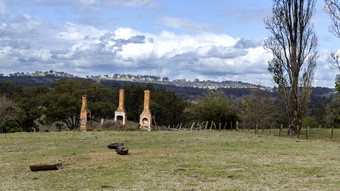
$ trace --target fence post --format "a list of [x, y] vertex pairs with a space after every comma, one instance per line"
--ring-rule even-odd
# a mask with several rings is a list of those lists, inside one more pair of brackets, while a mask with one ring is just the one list
[[209, 123], [210, 122], [206, 121], [205, 127], [205, 131], [206, 130]]
[[236, 121], [236, 131], [240, 130], [239, 129], [238, 125], [238, 121]]
[[210, 130], [212, 130], [212, 127], [214, 122], [212, 121], [210, 126]]
[[223, 129], [226, 130], [227, 126], [227, 122], [226, 122]]
[[190, 131], [192, 131], [193, 127], [195, 124], [195, 122], [193, 122], [191, 126]]
[[221, 130], [221, 128], [222, 124], [220, 122], [219, 124], [219, 130]]
[[319, 126], [318, 139], [320, 139], [321, 135], [321, 123]]
[[230, 125], [231, 130], [232, 132], [232, 128], [233, 124], [231, 120]]
[[333, 135], [334, 125], [333, 127], [332, 125], [331, 136], [331, 141], [333, 137]]
[[258, 132], [258, 123], [256, 123], [255, 134], [259, 133]]
[[182, 128], [182, 123], [180, 123], [179, 130], [183, 129]]
[[101, 118], [101, 123], [100, 128], [102, 131], [103, 126], [102, 128], [104, 122], [104, 118]]
[[282, 136], [283, 126], [283, 124], [280, 125], [279, 136]]
[[310, 128], [311, 127], [307, 126], [306, 135], [306, 139], [310, 140], [309, 139], [309, 132]]

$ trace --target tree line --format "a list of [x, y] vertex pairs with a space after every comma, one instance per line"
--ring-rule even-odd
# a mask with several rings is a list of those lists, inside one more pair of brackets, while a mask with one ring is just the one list
[[[277, 127], [281, 124], [289, 125], [289, 117], [286, 111], [281, 97], [271, 96], [270, 92], [261, 90], [260, 87], [252, 90], [250, 94], [242, 97], [227, 96], [222, 90], [210, 91], [201, 97], [190, 100], [185, 100], [173, 91], [167, 90], [161, 87], [156, 88], [151, 85], [143, 86], [128, 84], [123, 87], [119, 84], [113, 83], [109, 85], [105, 85], [91, 80], [81, 79], [57, 80], [48, 86], [29, 87], [17, 85], [7, 82], [0, 82], [0, 125], [2, 133], [22, 131], [38, 131], [41, 125], [49, 126], [54, 123], [59, 129], [77, 130], [79, 127], [79, 118], [81, 106], [81, 99], [82, 95], [87, 95], [88, 101], [88, 107], [91, 112], [91, 120], [98, 121], [102, 119], [114, 119], [114, 113], [118, 106], [119, 96], [119, 90], [123, 88], [125, 91], [125, 109], [129, 121], [139, 122], [139, 116], [143, 110], [144, 90], [151, 90], [150, 107], [153, 119], [153, 125], [162, 126], [173, 126], [182, 123], [184, 127], [188, 127], [192, 122], [199, 121], [206, 121], [225, 124], [227, 129], [231, 128], [231, 124], [237, 121], [248, 128], [255, 128], [255, 123], [264, 128]], [[323, 113], [327, 114], [320, 118], [304, 116], [302, 120], [303, 125], [309, 124], [312, 127], [321, 122], [327, 124], [338, 126], [340, 119], [340, 98], [336, 96]], [[340, 91], [340, 87], [336, 90]]]

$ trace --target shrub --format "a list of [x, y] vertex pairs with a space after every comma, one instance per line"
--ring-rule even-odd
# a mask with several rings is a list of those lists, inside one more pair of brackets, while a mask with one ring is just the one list
[[7, 120], [2, 127], [2, 132], [5, 133], [10, 133], [19, 132], [21, 131], [21, 127], [18, 123], [17, 121], [13, 120]]

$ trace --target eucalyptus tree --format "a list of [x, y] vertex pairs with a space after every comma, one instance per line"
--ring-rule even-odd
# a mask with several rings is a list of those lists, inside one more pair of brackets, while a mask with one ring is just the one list
[[273, 57], [268, 64], [268, 69], [273, 76], [273, 80], [278, 86], [278, 90], [284, 101], [287, 112], [290, 119], [290, 127], [293, 132], [299, 133], [301, 128], [301, 120], [307, 108], [311, 91], [311, 86], [313, 82], [314, 73], [318, 56], [317, 49], [317, 42], [318, 40], [311, 21], [314, 11], [316, 0], [273, 0], [272, 16], [265, 18], [265, 25], [270, 34], [264, 41], [264, 48], [272, 53]]

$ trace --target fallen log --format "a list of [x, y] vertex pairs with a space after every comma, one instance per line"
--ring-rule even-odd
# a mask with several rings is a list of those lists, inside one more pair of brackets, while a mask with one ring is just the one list
[[128, 148], [122, 147], [123, 148], [116, 149], [116, 152], [121, 155], [127, 155], [128, 153]]
[[58, 163], [56, 164], [52, 164], [36, 165], [31, 165], [30, 168], [31, 171], [41, 171], [54, 170], [58, 170], [62, 168], [62, 163]]
[[118, 149], [123, 147], [125, 145], [122, 143], [113, 143], [107, 146], [109, 147], [107, 148], [112, 149]]

